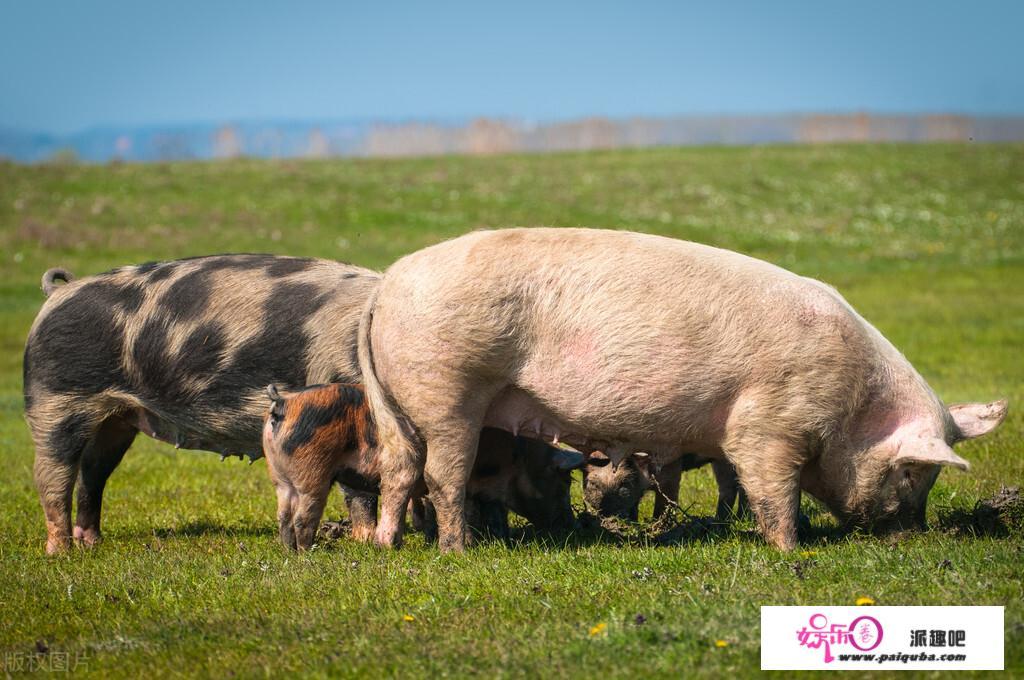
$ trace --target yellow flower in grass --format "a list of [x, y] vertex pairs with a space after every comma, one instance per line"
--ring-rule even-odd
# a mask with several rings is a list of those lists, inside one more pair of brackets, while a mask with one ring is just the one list
[[855, 602], [857, 606], [871, 605], [875, 605], [875, 601], [872, 597], [862, 596], [857, 598]]
[[413, 622], [416, 620], [414, 616], [410, 614], [405, 614], [403, 617], [403, 621], [408, 622]]
[[603, 622], [597, 624], [590, 628], [589, 633], [590, 636], [597, 636], [605, 632], [607, 628], [607, 624]]
[[719, 639], [715, 641], [715, 647], [720, 648], [724, 648], [728, 646], [729, 642], [723, 639]]
[[808, 559], [817, 555], [817, 551], [810, 550], [800, 551], [800, 557], [803, 559]]

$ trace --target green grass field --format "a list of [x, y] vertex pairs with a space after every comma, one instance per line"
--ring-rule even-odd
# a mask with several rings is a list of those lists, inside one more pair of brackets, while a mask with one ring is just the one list
[[[880, 604], [993, 604], [1006, 606], [1006, 667], [1024, 672], [1024, 532], [1019, 513], [990, 531], [970, 521], [975, 503], [1024, 477], [1024, 146], [894, 145], [653, 150], [510, 157], [23, 167], [0, 163], [0, 562], [0, 648], [6, 673], [66, 662], [81, 673], [106, 677], [166, 675], [248, 676], [300, 671], [317, 675], [648, 676], [754, 674], [759, 665], [760, 604], [851, 604], [864, 595]], [[47, 267], [62, 265], [81, 277], [128, 263], [232, 250], [331, 257], [381, 269], [403, 254], [472, 229], [515, 225], [592, 226], [653, 232], [739, 250], [833, 284], [910, 359], [946, 402], [1009, 398], [1011, 414], [996, 434], [958, 448], [974, 464], [971, 473], [943, 472], [930, 498], [931, 531], [898, 541], [837, 533], [831, 519], [804, 501], [815, 528], [796, 553], [781, 553], [762, 543], [749, 525], [677, 545], [661, 546], [638, 539], [623, 544], [594, 532], [546, 542], [524, 532], [517, 546], [486, 543], [462, 555], [441, 555], [414, 534], [399, 553], [338, 540], [296, 556], [277, 544], [273, 492], [262, 460], [251, 466], [139, 438], [107, 486], [102, 546], [56, 558], [44, 557], [45, 528], [31, 476], [33, 453], [23, 415], [21, 365], [24, 338], [43, 300], [38, 278]], [[714, 482], [707, 468], [684, 476], [682, 498], [696, 516], [713, 513]], [[338, 494], [327, 514], [343, 513]]]

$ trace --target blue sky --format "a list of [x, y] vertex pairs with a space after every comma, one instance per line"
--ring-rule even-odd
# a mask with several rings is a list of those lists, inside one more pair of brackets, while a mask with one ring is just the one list
[[263, 119], [438, 118], [492, 115], [541, 120], [597, 115], [607, 116], [869, 110], [884, 112], [946, 111], [989, 114], [1024, 113], [1024, 3], [965, 0], [961, 2], [654, 2], [323, 2], [201, 2], [0, 0], [0, 125], [62, 133], [105, 124], [154, 124]]

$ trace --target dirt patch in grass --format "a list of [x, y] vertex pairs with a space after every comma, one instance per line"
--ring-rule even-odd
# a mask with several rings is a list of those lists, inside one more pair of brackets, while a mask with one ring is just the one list
[[971, 509], [957, 509], [940, 514], [939, 525], [942, 530], [955, 535], [992, 536], [1005, 536], [1024, 529], [1024, 500], [1022, 500], [1019, 487], [1009, 487], [1003, 486], [989, 498], [977, 501]]
[[681, 508], [677, 507], [653, 522], [634, 522], [613, 517], [600, 517], [585, 510], [578, 514], [578, 531], [586, 535], [598, 535], [604, 540], [626, 544], [639, 545], [644, 544], [673, 545], [706, 539], [729, 531], [731, 524], [717, 521], [713, 518], [693, 516]]
[[335, 521], [324, 521], [321, 525], [318, 532], [318, 538], [329, 541], [342, 539], [351, 535], [352, 528], [351, 523], [348, 519], [343, 519]]

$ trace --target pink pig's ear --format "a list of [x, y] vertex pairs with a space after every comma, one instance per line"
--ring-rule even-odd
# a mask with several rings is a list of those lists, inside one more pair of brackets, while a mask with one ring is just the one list
[[965, 471], [969, 470], [970, 463], [955, 453], [952, 448], [940, 439], [932, 438], [921, 438], [902, 442], [892, 462], [893, 467], [905, 463], [913, 463], [952, 466]]
[[982, 436], [995, 429], [1005, 418], [1008, 408], [1008, 402], [1004, 399], [985, 404], [981, 403], [972, 403], [956, 404], [949, 407], [949, 412], [956, 424], [959, 431], [958, 441]]

